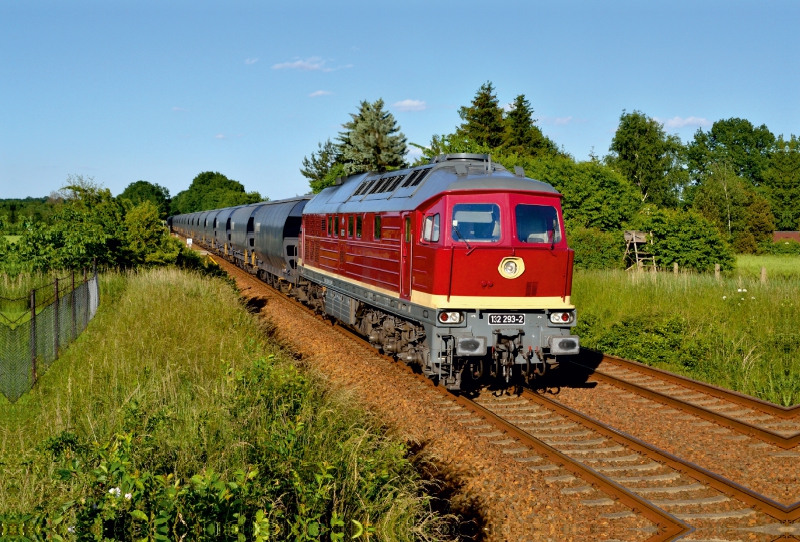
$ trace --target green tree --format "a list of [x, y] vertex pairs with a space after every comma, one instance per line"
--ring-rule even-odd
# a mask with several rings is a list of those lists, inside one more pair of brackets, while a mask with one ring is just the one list
[[145, 201], [149, 201], [153, 203], [157, 209], [161, 218], [166, 218], [169, 211], [170, 201], [170, 195], [168, 189], [159, 185], [145, 181], [139, 180], [128, 185], [123, 192], [118, 195], [118, 200], [128, 200], [133, 205], [137, 205]]
[[687, 151], [689, 172], [694, 182], [701, 182], [704, 175], [708, 173], [714, 164], [727, 163], [736, 174], [746, 179], [754, 186], [758, 186], [762, 183], [769, 164], [771, 152], [774, 148], [776, 138], [764, 124], [756, 128], [748, 120], [737, 118], [716, 121], [709, 132], [705, 132], [700, 129], [695, 133], [694, 140], [688, 144]]
[[776, 142], [776, 149], [771, 155], [769, 165], [765, 173], [761, 187], [765, 196], [769, 200], [776, 222], [776, 229], [784, 231], [791, 231], [800, 229], [800, 185], [800, 140], [793, 134], [787, 142], [781, 135]]
[[683, 147], [678, 137], [664, 133], [663, 125], [639, 111], [628, 113], [623, 110], [618, 128], [609, 149], [611, 154], [606, 157], [606, 163], [619, 171], [640, 189], [642, 202], [649, 201], [656, 205], [673, 207], [677, 206], [681, 188], [688, 180], [682, 166]]
[[323, 189], [333, 185], [337, 177], [345, 176], [344, 167], [341, 161], [342, 157], [337, 146], [328, 139], [325, 143], [318, 143], [318, 151], [311, 153], [310, 158], [304, 157], [302, 163], [301, 174], [308, 179], [313, 194], [320, 193]]
[[544, 154], [554, 154], [558, 152], [554, 143], [542, 133], [540, 129], [535, 125], [536, 121], [533, 117], [534, 110], [523, 94], [517, 96], [505, 118], [506, 129], [503, 147], [504, 152], [511, 152], [524, 155], [538, 156]]
[[182, 242], [170, 236], [168, 230], [162, 221], [160, 209], [151, 201], [146, 199], [127, 211], [124, 219], [125, 233], [125, 264], [134, 266], [145, 265], [162, 265], [175, 263], [183, 247]]
[[470, 106], [462, 106], [459, 110], [459, 115], [464, 122], [457, 129], [457, 134], [466, 137], [470, 140], [493, 149], [501, 146], [504, 142], [506, 129], [504, 123], [503, 112], [500, 106], [491, 82], [487, 81], [478, 90]]
[[41, 222], [29, 224], [18, 244], [18, 256], [32, 271], [45, 271], [51, 269], [73, 269], [88, 268], [96, 258], [98, 265], [117, 266], [125, 261], [124, 240], [124, 206], [112, 196], [109, 190], [101, 187], [90, 178], [79, 176], [69, 176], [65, 187], [61, 191], [64, 201], [47, 224]]
[[653, 251], [658, 267], [668, 268], [677, 262], [680, 267], [705, 272], [713, 270], [715, 264], [720, 264], [721, 269], [728, 270], [735, 268], [735, 258], [730, 247], [713, 223], [694, 211], [659, 209], [647, 204], [639, 213], [632, 222], [631, 226], [638, 230], [652, 232], [654, 240]]
[[237, 181], [230, 179], [218, 172], [203, 172], [196, 176], [188, 189], [178, 193], [171, 201], [171, 214], [182, 214], [233, 206], [260, 202], [265, 200], [258, 192], [245, 192], [244, 186]]
[[346, 130], [338, 135], [338, 146], [344, 171], [348, 175], [370, 171], [382, 172], [405, 167], [404, 157], [407, 152], [406, 139], [401, 132], [393, 115], [384, 109], [384, 101], [379, 99], [373, 103], [362, 101], [357, 114], [351, 114], [351, 120], [343, 125]]
[[727, 241], [732, 244], [736, 251], [742, 253], [751, 253], [757, 251], [757, 244], [770, 238], [775, 228], [775, 223], [768, 201], [762, 196], [744, 179], [740, 178], [727, 164], [713, 164], [696, 190], [692, 208], [715, 225]]

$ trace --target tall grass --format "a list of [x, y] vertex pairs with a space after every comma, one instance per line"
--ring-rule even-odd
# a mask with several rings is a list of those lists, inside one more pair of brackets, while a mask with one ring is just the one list
[[796, 328], [800, 317], [800, 278], [772, 278], [765, 284], [747, 276], [717, 280], [709, 275], [658, 273], [634, 273], [619, 271], [587, 271], [575, 273], [572, 297], [578, 309], [579, 324], [576, 331], [581, 335], [584, 346], [657, 366], [784, 405], [800, 403], [800, 334]]
[[[228, 283], [172, 269], [159, 269], [136, 275], [107, 275], [102, 277], [102, 302], [95, 320], [28, 394], [13, 405], [0, 404], [0, 511], [20, 517], [28, 512], [75, 527], [79, 532], [120, 532], [120, 539], [140, 533], [179, 535], [188, 533], [190, 539], [237, 539], [237, 528], [269, 530], [274, 538], [306, 540], [305, 535], [346, 533], [348, 538], [359, 525], [377, 532], [382, 539], [429, 539], [442, 520], [430, 512], [422, 483], [407, 458], [405, 446], [386, 437], [379, 421], [358, 409], [348, 397], [332, 392], [275, 344], [238, 301]], [[206, 532], [207, 525], [223, 525]]]
[[800, 279], [800, 256], [794, 255], [738, 255], [736, 274], [743, 277], [754, 278], [760, 277], [762, 267], [766, 268], [768, 278], [791, 278]]

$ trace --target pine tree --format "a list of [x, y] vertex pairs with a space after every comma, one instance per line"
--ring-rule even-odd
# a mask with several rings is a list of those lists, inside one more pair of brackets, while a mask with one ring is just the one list
[[462, 135], [479, 144], [494, 148], [500, 147], [503, 143], [505, 132], [503, 114], [491, 82], [488, 81], [479, 88], [470, 107], [464, 106], [459, 109], [459, 115], [464, 122], [457, 130], [457, 135]]
[[339, 134], [338, 145], [345, 173], [349, 175], [362, 172], [373, 171], [381, 172], [406, 166], [403, 158], [407, 152], [406, 138], [400, 131], [392, 114], [384, 110], [384, 101], [380, 99], [373, 103], [361, 101], [358, 114], [351, 114], [352, 120], [344, 125], [345, 131]]
[[304, 157], [302, 163], [301, 174], [309, 180], [309, 184], [313, 193], [318, 193], [325, 188], [332, 185], [335, 181], [335, 177], [331, 178], [331, 173], [334, 169], [340, 177], [343, 173], [340, 162], [341, 156], [338, 146], [333, 143], [329, 139], [324, 143], [318, 143], [318, 151], [311, 153], [310, 158]]
[[554, 143], [542, 133], [540, 129], [535, 125], [536, 119], [532, 118], [534, 112], [524, 94], [516, 97], [505, 119], [506, 129], [504, 145], [504, 150], [522, 155], [538, 156], [547, 153], [554, 154], [558, 152]]

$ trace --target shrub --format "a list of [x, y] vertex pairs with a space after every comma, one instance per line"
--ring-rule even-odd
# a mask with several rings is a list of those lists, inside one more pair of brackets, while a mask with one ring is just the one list
[[575, 258], [574, 263], [576, 268], [590, 270], [622, 268], [623, 247], [622, 235], [618, 233], [604, 232], [596, 228], [578, 228], [569, 234], [568, 239], [570, 247], [575, 251]]
[[664, 209], [656, 209], [647, 205], [633, 221], [633, 226], [638, 230], [652, 232], [654, 238], [653, 251], [658, 267], [670, 267], [677, 262], [680, 267], [702, 272], [713, 271], [715, 264], [719, 264], [722, 270], [730, 270], [735, 268], [735, 259], [732, 250], [712, 223], [694, 211], [675, 211]]

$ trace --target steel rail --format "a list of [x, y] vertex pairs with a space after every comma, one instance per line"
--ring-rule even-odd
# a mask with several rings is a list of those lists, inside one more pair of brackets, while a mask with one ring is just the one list
[[686, 401], [626, 380], [595, 369], [591, 376], [615, 386], [632, 392], [636, 394], [684, 411], [689, 412], [699, 417], [727, 427], [787, 450], [795, 448], [800, 442], [800, 432], [788, 437], [782, 435], [776, 432], [729, 416]]
[[[717, 386], [679, 375], [635, 361], [628, 360], [588, 349], [581, 350], [603, 356], [603, 362], [608, 362], [626, 368], [666, 381], [705, 393], [712, 396], [785, 419], [800, 418], [800, 404], [790, 407], [785, 407], [738, 392], [725, 389]], [[586, 368], [592, 368], [575, 362], [571, 362]]]
[[644, 454], [672, 468], [752, 507], [782, 522], [791, 522], [800, 519], [800, 501], [788, 505], [784, 505], [725, 478], [693, 463], [689, 462], [592, 418], [541, 394], [525, 389], [523, 396], [627, 447]]

